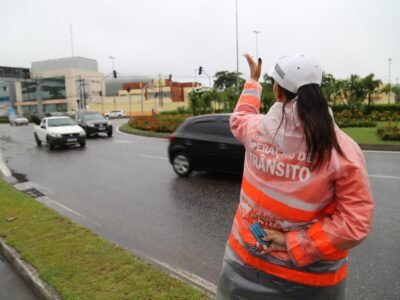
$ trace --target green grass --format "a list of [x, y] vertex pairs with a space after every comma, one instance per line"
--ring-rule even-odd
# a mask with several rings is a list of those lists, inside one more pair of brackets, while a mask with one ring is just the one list
[[[64, 299], [174, 299], [208, 299], [207, 295], [183, 282], [140, 260], [118, 246], [103, 239], [86, 229], [61, 216], [57, 213], [0, 180], [0, 234], [10, 246], [14, 247], [26, 261], [33, 265], [39, 272], [41, 278], [58, 290]], [[11, 222], [5, 220], [10, 217], [18, 218]]]
[[119, 127], [120, 131], [127, 133], [130, 133], [144, 136], [155, 137], [160, 137], [167, 138], [169, 137], [171, 133], [162, 133], [149, 131], [137, 129], [132, 127], [128, 124], [127, 123], [122, 125]]
[[388, 145], [400, 145], [400, 141], [387, 141], [381, 140], [376, 131], [376, 127], [370, 128], [362, 128], [352, 127], [354, 128], [348, 127], [350, 128], [342, 128], [342, 130], [348, 134], [351, 137], [359, 144], [367, 144]]
[[[350, 127], [348, 128], [342, 128], [342, 130], [348, 134], [351, 137], [359, 144], [382, 145], [400, 145], [400, 141], [387, 141], [381, 140], [378, 134], [377, 133], [377, 128], [373, 127], [369, 128], [357, 127]], [[378, 123], [377, 127], [378, 126], [390, 123], [388, 122], [376, 122]], [[400, 124], [400, 122], [389, 122], [392, 124]]]

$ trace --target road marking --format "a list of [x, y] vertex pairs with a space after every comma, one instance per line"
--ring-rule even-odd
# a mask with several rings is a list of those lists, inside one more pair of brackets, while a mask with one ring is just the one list
[[124, 140], [113, 140], [114, 143], [134, 143], [134, 141]]
[[166, 160], [169, 159], [165, 157], [153, 156], [149, 155], [139, 154], [139, 156], [148, 158], [157, 159]]
[[369, 153], [377, 153], [392, 154], [399, 154], [400, 152], [400, 151], [386, 151], [370, 150], [362, 150], [362, 152]]
[[400, 176], [392, 176], [382, 175], [378, 175], [370, 174], [369, 177], [374, 178], [382, 178], [391, 179], [395, 179], [399, 180], [400, 178]]
[[55, 204], [56, 205], [71, 213], [72, 213], [80, 217], [89, 221], [94, 224], [98, 227], [102, 227], [102, 225], [91, 219], [81, 214], [66, 206], [52, 199], [49, 199], [49, 203]]
[[215, 285], [208, 281], [194, 274], [184, 270], [177, 268], [175, 268], [168, 264], [157, 260], [153, 258], [149, 257], [147, 257], [147, 258], [164, 267], [170, 271], [174, 273], [179, 277], [185, 278], [187, 280], [208, 291], [214, 294], [216, 294], [217, 289], [216, 285]]

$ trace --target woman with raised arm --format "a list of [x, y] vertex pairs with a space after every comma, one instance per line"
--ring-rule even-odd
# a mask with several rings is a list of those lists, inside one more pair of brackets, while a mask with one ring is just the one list
[[262, 60], [254, 61], [249, 55], [245, 55], [250, 68], [251, 77], [246, 83], [230, 120], [232, 133], [246, 147], [245, 162], [239, 204], [228, 241], [218, 287], [217, 299], [344, 299], [345, 283], [348, 265], [347, 260], [349, 250], [365, 240], [371, 227], [374, 204], [364, 158], [359, 146], [335, 125], [331, 111], [321, 91], [322, 70], [318, 62], [308, 55], [299, 54], [280, 58], [269, 73], [274, 82], [273, 87], [276, 102], [266, 114], [260, 114], [260, 100], [262, 89], [258, 82], [261, 72]]

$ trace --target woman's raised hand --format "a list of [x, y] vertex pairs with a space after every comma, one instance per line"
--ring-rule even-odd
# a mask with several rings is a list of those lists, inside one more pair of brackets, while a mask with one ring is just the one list
[[248, 54], [244, 54], [245, 58], [246, 58], [250, 68], [250, 78], [256, 81], [258, 81], [260, 77], [261, 73], [262, 60], [259, 57], [257, 62], [253, 61], [255, 60]]

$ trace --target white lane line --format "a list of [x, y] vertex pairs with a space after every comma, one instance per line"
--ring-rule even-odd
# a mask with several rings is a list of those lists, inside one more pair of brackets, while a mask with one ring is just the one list
[[400, 151], [386, 151], [370, 150], [362, 150], [362, 152], [369, 153], [377, 153], [392, 154], [399, 154], [400, 152]]
[[134, 141], [124, 140], [113, 140], [114, 143], [136, 143]]
[[78, 216], [89, 221], [94, 224], [98, 227], [102, 227], [102, 225], [91, 219], [81, 214], [66, 206], [52, 199], [49, 199], [49, 202], [58, 206], [69, 212]]
[[148, 158], [157, 159], [163, 160], [167, 160], [169, 158], [164, 157], [154, 156], [149, 155], [139, 154], [139, 156]]
[[146, 257], [149, 259], [162, 266], [178, 276], [184, 278], [189, 281], [206, 290], [213, 293], [214, 294], [216, 294], [217, 289], [216, 285], [215, 285], [208, 281], [194, 274], [184, 270], [177, 268], [175, 268], [166, 263], [162, 262], [150, 257]]
[[400, 178], [400, 176], [394, 176], [380, 175], [370, 174], [369, 177], [374, 178], [380, 178], [391, 179], [395, 179], [399, 180]]

